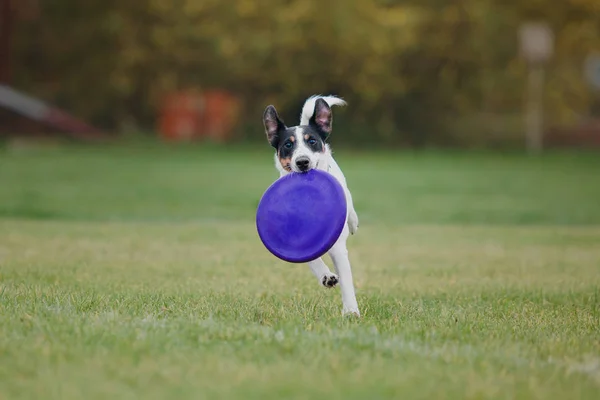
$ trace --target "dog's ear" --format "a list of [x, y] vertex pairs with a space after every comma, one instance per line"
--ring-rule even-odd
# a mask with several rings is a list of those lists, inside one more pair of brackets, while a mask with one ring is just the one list
[[319, 132], [324, 140], [331, 134], [332, 128], [332, 112], [330, 107], [326, 101], [321, 98], [318, 98], [315, 103], [315, 107], [313, 115], [310, 120], [309, 124], [316, 128]]
[[280, 136], [280, 132], [286, 129], [284, 122], [280, 119], [276, 110], [273, 105], [269, 105], [265, 110], [263, 117], [263, 122], [268, 141], [273, 147], [277, 148]]

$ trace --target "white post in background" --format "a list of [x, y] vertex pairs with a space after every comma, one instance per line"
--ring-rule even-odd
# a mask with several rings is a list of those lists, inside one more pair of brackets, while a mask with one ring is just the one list
[[540, 153], [543, 148], [543, 119], [544, 121], [543, 105], [544, 68], [539, 65], [531, 65], [529, 69], [528, 78], [528, 87], [526, 109], [526, 141], [527, 149], [533, 153]]
[[529, 22], [522, 25], [519, 32], [521, 49], [521, 53], [527, 62], [529, 67], [527, 90], [527, 97], [525, 113], [526, 141], [527, 150], [532, 153], [538, 153], [542, 151], [543, 147], [543, 134], [544, 124], [543, 95], [545, 72], [545, 66], [547, 62], [552, 55], [554, 43], [554, 36], [551, 29], [547, 24], [540, 22]]

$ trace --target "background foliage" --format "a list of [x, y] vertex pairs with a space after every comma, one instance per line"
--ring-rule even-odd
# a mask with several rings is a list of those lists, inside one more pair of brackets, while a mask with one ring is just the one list
[[153, 130], [161, 97], [172, 90], [192, 87], [197, 89], [224, 88], [240, 96], [244, 108], [239, 134], [262, 139], [260, 116], [267, 103], [274, 103], [289, 123], [296, 123], [301, 102], [312, 93], [332, 93], [341, 95], [351, 104], [351, 111], [339, 111], [338, 126], [345, 128], [345, 139], [359, 143], [375, 136], [388, 143], [472, 143], [510, 139], [511, 135], [521, 135], [526, 66], [519, 56], [517, 31], [521, 22], [541, 17], [552, 25], [556, 38], [555, 54], [547, 74], [546, 103], [549, 126], [574, 125], [587, 114], [594, 97], [582, 77], [583, 60], [590, 51], [600, 47], [600, 4], [595, 0], [418, 0], [327, 0], [228, 0], [86, 0], [40, 1], [16, 2], [19, 14], [15, 47], [15, 85], [65, 107], [105, 127], [116, 130], [131, 126]]

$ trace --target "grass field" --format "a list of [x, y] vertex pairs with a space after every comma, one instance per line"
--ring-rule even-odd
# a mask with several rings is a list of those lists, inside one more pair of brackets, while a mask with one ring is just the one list
[[341, 150], [338, 159], [347, 176], [362, 226], [349, 243], [362, 319], [342, 318], [339, 290], [320, 288], [306, 266], [284, 264], [265, 251], [256, 234], [253, 219], [258, 198], [275, 177], [270, 148], [232, 149], [146, 146], [131, 147], [4, 148], [0, 153], [0, 399], [211, 398], [361, 399], [374, 398], [437, 399], [598, 399], [600, 394], [600, 157], [596, 154], [552, 154], [533, 159], [517, 154], [474, 154], [443, 152], [359, 153]]

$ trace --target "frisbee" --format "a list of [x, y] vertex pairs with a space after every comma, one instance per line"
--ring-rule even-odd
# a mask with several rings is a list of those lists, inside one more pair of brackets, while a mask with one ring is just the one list
[[342, 232], [346, 222], [347, 208], [344, 190], [338, 181], [329, 173], [314, 169], [304, 173], [292, 173], [284, 176], [275, 181], [264, 193], [259, 203], [256, 214], [256, 224], [259, 237], [266, 248], [275, 256], [285, 261], [293, 263], [302, 263], [314, 260], [326, 253], [335, 243]]

